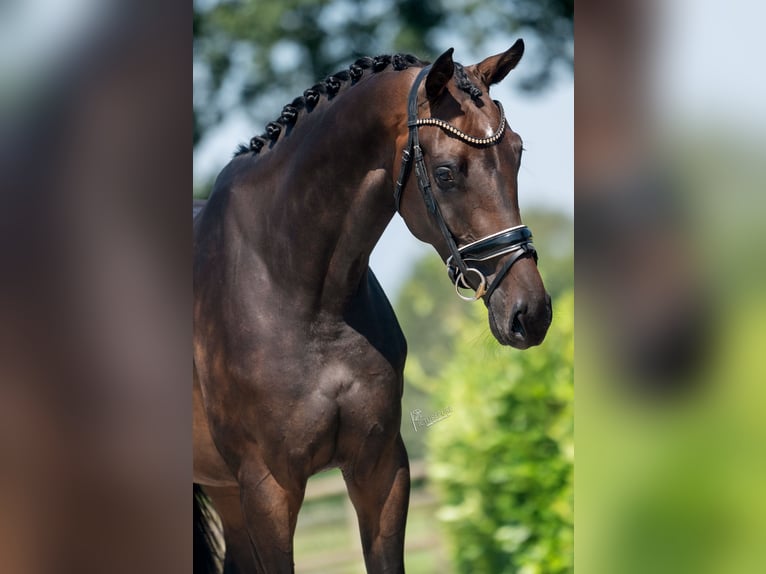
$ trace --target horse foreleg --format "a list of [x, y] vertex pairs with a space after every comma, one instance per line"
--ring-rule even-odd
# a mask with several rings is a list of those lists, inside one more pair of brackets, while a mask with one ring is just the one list
[[250, 462], [240, 476], [241, 500], [246, 524], [254, 552], [256, 571], [261, 574], [294, 574], [293, 547], [293, 538], [297, 522], [297, 518], [305, 490], [305, 484], [281, 485], [262, 463]]
[[238, 487], [215, 487], [205, 486], [204, 491], [211, 501], [221, 520], [225, 545], [225, 556], [223, 574], [247, 574], [255, 571], [255, 561], [241, 506], [240, 491]]
[[410, 488], [409, 462], [400, 434], [375, 462], [368, 467], [363, 463], [357, 463], [351, 472], [345, 473], [348, 491], [357, 513], [366, 567], [368, 574], [399, 574], [404, 572], [404, 538]]

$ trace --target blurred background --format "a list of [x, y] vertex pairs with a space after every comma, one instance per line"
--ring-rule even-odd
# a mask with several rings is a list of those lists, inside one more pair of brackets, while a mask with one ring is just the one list
[[190, 5], [164, 1], [84, 0], [9, 0], [0, 3], [0, 571], [9, 573], [88, 572], [191, 572], [189, 481], [191, 465], [190, 436], [190, 244], [188, 193], [193, 184], [187, 144], [192, 138], [189, 47]]
[[673, 0], [668, 2], [581, 0], [576, 8], [576, 196], [577, 372], [576, 571], [592, 574], [663, 574], [754, 573], [766, 571], [766, 447], [766, 395], [763, 363], [764, 287], [764, 215], [766, 182], [766, 76], [761, 73], [760, 40], [766, 9], [759, 3]]
[[[524, 221], [534, 231], [541, 273], [554, 301], [554, 322], [543, 346], [522, 352], [498, 346], [490, 334], [484, 305], [468, 305], [456, 297], [437, 252], [413, 238], [397, 215], [371, 256], [371, 265], [394, 306], [410, 346], [405, 378], [402, 431], [412, 464], [413, 488], [407, 528], [406, 565], [409, 573], [569, 573], [573, 565], [573, 136], [573, 23], [572, 1], [332, 0], [317, 2], [259, 0], [234, 2], [195, 1], [194, 38], [194, 197], [205, 198], [218, 171], [228, 162], [236, 145], [259, 133], [300, 92], [331, 73], [344, 69], [360, 56], [408, 52], [430, 61], [452, 46], [457, 60], [468, 66], [507, 49], [521, 36], [528, 47], [520, 64], [502, 84], [492, 87], [492, 97], [503, 102], [511, 127], [522, 136], [526, 148], [519, 178], [519, 200]], [[327, 472], [310, 480], [296, 535], [296, 572], [364, 573], [356, 519], [339, 472]]]

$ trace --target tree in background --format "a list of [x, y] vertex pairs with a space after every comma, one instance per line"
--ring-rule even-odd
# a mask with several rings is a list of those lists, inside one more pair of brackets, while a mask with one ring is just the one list
[[207, 130], [221, 122], [235, 108], [246, 108], [255, 121], [263, 123], [271, 119], [280, 105], [319, 79], [347, 65], [359, 56], [396, 52], [411, 52], [425, 58], [434, 57], [447, 48], [450, 38], [460, 38], [479, 51], [487, 52], [491, 40], [517, 33], [530, 33], [527, 39], [530, 48], [522, 88], [536, 90], [547, 86], [557, 63], [571, 70], [573, 61], [573, 0], [195, 0], [193, 26], [194, 50], [194, 146], [199, 143]]

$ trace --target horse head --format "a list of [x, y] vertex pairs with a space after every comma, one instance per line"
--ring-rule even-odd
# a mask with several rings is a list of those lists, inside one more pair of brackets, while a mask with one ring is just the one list
[[507, 124], [502, 106], [489, 98], [489, 87], [499, 82], [515, 67], [523, 55], [524, 44], [519, 40], [508, 50], [466, 68], [453, 61], [451, 49], [442, 54], [432, 65], [422, 69], [410, 91], [406, 131], [397, 142], [397, 153], [402, 159], [395, 195], [398, 209], [411, 232], [419, 239], [432, 244], [445, 261], [459, 295], [466, 299], [482, 299], [487, 307], [491, 332], [500, 343], [522, 349], [542, 343], [551, 321], [552, 313], [550, 297], [546, 292], [536, 264], [537, 256], [531, 241], [531, 232], [522, 223], [518, 203], [517, 177], [522, 153], [522, 139]]

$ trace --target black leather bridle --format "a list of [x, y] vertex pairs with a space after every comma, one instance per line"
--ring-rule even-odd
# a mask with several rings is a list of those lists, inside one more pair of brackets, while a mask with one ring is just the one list
[[[450, 251], [446, 263], [449, 276], [455, 286], [457, 294], [464, 300], [476, 300], [484, 296], [487, 302], [513, 264], [525, 255], [531, 255], [537, 263], [537, 253], [531, 241], [533, 235], [527, 226], [521, 225], [502, 230], [459, 248], [445, 221], [432, 190], [430, 180], [419, 141], [418, 126], [431, 125], [439, 127], [470, 145], [481, 146], [493, 145], [501, 139], [505, 131], [506, 123], [504, 112], [500, 102], [494, 101], [501, 113], [501, 120], [498, 129], [493, 135], [483, 138], [477, 138], [466, 134], [446, 121], [436, 118], [417, 118], [417, 97], [419, 86], [432, 66], [426, 66], [419, 73], [410, 91], [408, 101], [408, 142], [402, 153], [402, 161], [394, 192], [395, 205], [398, 212], [401, 198], [413, 161], [418, 185], [429, 213], [434, 217]], [[487, 280], [483, 273], [468, 263], [485, 261], [512, 253], [497, 272], [491, 284], [487, 287]], [[475, 289], [467, 280], [472, 273], [480, 283]], [[472, 298], [460, 293], [461, 289], [474, 289], [475, 294]]]

